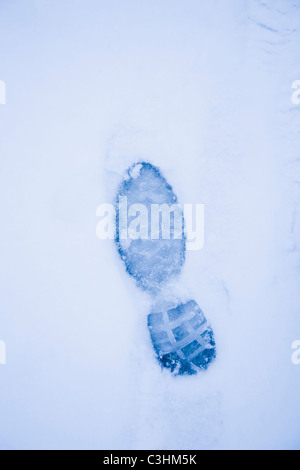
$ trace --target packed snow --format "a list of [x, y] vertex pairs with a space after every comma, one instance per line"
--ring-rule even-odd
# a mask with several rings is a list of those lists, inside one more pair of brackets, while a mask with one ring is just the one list
[[[0, 447], [4, 449], [254, 449], [300, 449], [300, 366], [292, 363], [292, 343], [300, 339], [299, 305], [300, 206], [299, 129], [300, 103], [292, 99], [294, 82], [299, 79], [300, 4], [285, 0], [193, 0], [137, 1], [28, 0], [0, 3], [0, 39], [2, 44], [0, 78], [6, 85], [6, 104], [0, 106], [0, 209], [2, 215], [0, 289], [1, 308], [0, 339], [6, 346], [6, 365], [0, 364]], [[138, 288], [134, 279], [125, 270], [113, 240], [98, 240], [96, 233], [98, 204], [113, 203], [127, 168], [143, 160], [159, 167], [181, 203], [205, 205], [205, 240], [203, 250], [186, 252], [185, 265], [169, 290], [184, 302], [194, 299], [209, 320], [214, 333], [218, 356], [209, 368], [195, 375], [176, 377], [158, 367], [146, 320], [153, 307], [150, 294]]]

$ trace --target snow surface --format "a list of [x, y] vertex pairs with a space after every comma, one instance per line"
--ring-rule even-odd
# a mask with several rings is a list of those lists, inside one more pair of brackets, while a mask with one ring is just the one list
[[[143, 166], [139, 168], [140, 175], [137, 174], [135, 167], [130, 167], [126, 173], [116, 194], [115, 200], [116, 214], [116, 244], [121, 257], [125, 264], [127, 271], [136, 281], [139, 286], [153, 294], [158, 293], [169, 280], [179, 274], [185, 259], [185, 243], [183, 213], [179, 205], [177, 215], [178, 219], [175, 223], [175, 216], [170, 213], [169, 224], [163, 221], [161, 217], [156, 218], [152, 211], [153, 205], [165, 205], [169, 208], [178, 203], [176, 197], [171, 187], [163, 177], [158, 168], [153, 166], [147, 162], [143, 162]], [[134, 207], [139, 209], [132, 215], [131, 211]], [[137, 227], [131, 228], [132, 222], [137, 223]], [[132, 178], [127, 179], [128, 171]], [[121, 204], [124, 198], [127, 205]], [[125, 230], [122, 225], [127, 222]], [[175, 235], [181, 235], [176, 240]], [[168, 234], [168, 238], [162, 238]], [[130, 242], [128, 245], [128, 237]]]
[[[7, 364], [0, 366], [0, 448], [64, 448], [129, 449], [300, 448], [300, 366], [292, 365], [292, 341], [300, 339], [299, 244], [300, 227], [299, 120], [300, 107], [291, 103], [292, 83], [299, 78], [300, 5], [294, 0], [194, 0], [136, 1], [29, 0], [0, 3], [1, 79], [6, 82], [7, 104], [0, 107], [0, 210], [2, 215], [0, 289], [1, 314], [0, 339], [6, 342]], [[177, 292], [182, 298], [188, 290], [212, 324], [218, 349], [217, 359], [206, 372], [189, 377], [175, 377], [157, 367], [146, 321], [152, 302], [125, 272], [113, 241], [96, 239], [96, 209], [99, 204], [113, 201], [125, 169], [139, 160], [149, 161], [160, 168], [182, 203], [205, 203], [205, 245], [202, 251], [188, 252]]]

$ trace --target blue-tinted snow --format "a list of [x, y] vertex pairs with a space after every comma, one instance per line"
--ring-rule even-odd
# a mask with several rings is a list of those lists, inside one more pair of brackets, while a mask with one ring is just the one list
[[[1, 307], [0, 338], [7, 343], [7, 366], [0, 365], [0, 445], [4, 448], [95, 448], [112, 449], [299, 448], [299, 406], [300, 368], [291, 363], [291, 343], [300, 337], [299, 308], [300, 304], [299, 107], [291, 102], [292, 83], [299, 78], [300, 11], [298, 2], [283, 0], [189, 0], [117, 1], [93, 0], [28, 0], [24, 2], [0, 2], [0, 25], [1, 57], [0, 79], [7, 83], [7, 105], [0, 105], [0, 183], [1, 243], [0, 296]], [[177, 289], [189, 289], [184, 301], [194, 298], [211, 322], [218, 347], [218, 360], [202, 375], [175, 378], [161, 371], [155, 362], [146, 320], [152, 306], [146, 294], [137, 288], [122, 267], [113, 241], [100, 242], [95, 235], [97, 205], [113, 201], [124, 170], [140, 159], [156, 164], [172, 184], [180, 203], [205, 203], [205, 242], [203, 251], [187, 254]]]
[[[119, 252], [129, 274], [134, 277], [138, 285], [152, 293], [157, 293], [170, 278], [179, 274], [185, 258], [185, 247], [184, 224], [182, 212], [180, 217], [182, 229], [180, 238], [174, 240], [174, 216], [170, 216], [170, 230], [169, 239], [162, 239], [162, 220], [160, 216], [158, 239], [154, 239], [151, 232], [151, 208], [153, 204], [165, 204], [171, 208], [173, 204], [178, 204], [177, 198], [172, 189], [160, 172], [158, 168], [147, 162], [142, 162], [136, 164], [127, 171], [123, 181], [118, 189], [115, 201], [116, 209], [116, 241]], [[123, 241], [119, 226], [120, 216], [120, 198], [126, 198], [127, 207], [125, 211], [128, 227], [138, 214], [133, 217], [128, 216], [128, 209], [135, 204], [142, 204], [148, 214], [146, 228], [148, 235], [147, 239], [139, 238], [135, 240], [128, 235]]]
[[[163, 300], [167, 301], [170, 291], [165, 287], [168, 281], [180, 273], [185, 257], [185, 243], [183, 214], [181, 209], [178, 215], [180, 224], [180, 238], [174, 238], [175, 223], [174, 217], [170, 216], [169, 223], [169, 236], [166, 240], [163, 236], [162, 217], [159, 221], [157, 239], [153, 238], [151, 218], [153, 204], [164, 205], [169, 208], [178, 203], [172, 188], [162, 175], [159, 169], [148, 162], [137, 162], [128, 169], [117, 192], [115, 203], [116, 211], [116, 244], [122, 260], [125, 264], [128, 274], [136, 280], [138, 286], [147, 291], [153, 296], [160, 295]], [[152, 343], [161, 366], [171, 370], [174, 375], [193, 375], [199, 370], [205, 370], [215, 357], [215, 343], [212, 330], [195, 301], [190, 301], [184, 304], [177, 303], [158, 313], [151, 313], [148, 317], [148, 326], [150, 331]], [[144, 225], [146, 239], [141, 238], [142, 227], [139, 227], [139, 238], [132, 240], [127, 232], [123, 240], [121, 218], [126, 218], [126, 225], [130, 225], [131, 221], [129, 208], [138, 203], [147, 213], [145, 220], [140, 220], [140, 225]], [[121, 198], [126, 198], [126, 207], [122, 211]], [[155, 321], [157, 317], [162, 319], [162, 326]], [[202, 315], [200, 324], [195, 320]], [[174, 314], [176, 319], [172, 321]]]
[[153, 312], [148, 315], [148, 326], [150, 331], [151, 339], [157, 355], [159, 362], [163, 368], [170, 369], [174, 375], [193, 375], [202, 370], [206, 370], [216, 355], [216, 350], [213, 332], [206, 319], [203, 313], [195, 301], [191, 300], [185, 303], [174, 304], [164, 308], [159, 312]]

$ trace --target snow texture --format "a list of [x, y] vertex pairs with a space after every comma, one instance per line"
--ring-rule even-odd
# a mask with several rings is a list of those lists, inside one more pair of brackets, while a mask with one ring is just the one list
[[193, 375], [199, 370], [207, 369], [210, 362], [214, 359], [216, 354], [213, 333], [203, 313], [197, 304], [192, 300], [184, 304], [174, 305], [167, 305], [160, 313], [152, 312], [148, 317], [148, 328], [149, 326], [152, 341], [160, 362], [162, 366], [168, 368], [177, 375]]
[[[185, 243], [183, 214], [180, 212], [181, 232], [181, 238], [174, 239], [174, 216], [170, 215], [170, 222], [169, 239], [162, 239], [162, 216], [159, 220], [159, 231], [158, 238], [154, 239], [151, 230], [151, 209], [154, 204], [166, 204], [170, 208], [177, 203], [177, 199], [171, 187], [162, 176], [158, 169], [149, 163], [143, 162], [134, 165], [129, 169], [118, 191], [115, 203], [116, 209], [116, 242], [120, 255], [126, 266], [127, 272], [134, 277], [138, 285], [153, 293], [158, 292], [165, 283], [172, 277], [180, 273], [185, 257]], [[139, 238], [135, 240], [131, 239], [122, 240], [120, 236], [119, 224], [120, 218], [119, 202], [122, 197], [126, 198], [127, 206], [125, 210], [127, 223], [129, 227], [132, 219], [136, 219], [137, 215], [130, 217], [128, 210], [133, 204], [141, 204], [147, 211], [147, 221], [146, 225], [147, 239]]]
[[[0, 105], [0, 208], [1, 218], [0, 309], [0, 340], [5, 341], [7, 365], [0, 365], [0, 447], [6, 449], [300, 449], [300, 367], [292, 364], [292, 343], [300, 338], [300, 189], [299, 128], [300, 106], [292, 103], [292, 83], [300, 78], [300, 3], [292, 0], [114, 0], [29, 0], [22, 2], [0, 2], [0, 28], [1, 58], [0, 79], [6, 82], [6, 105]], [[176, 306], [194, 299], [210, 320], [217, 347], [217, 358], [204, 373], [176, 377], [157, 366], [147, 324], [148, 313], [160, 313], [145, 290], [139, 289], [122, 265], [113, 240], [99, 240], [96, 236], [96, 209], [100, 203], [113, 203], [126, 169], [138, 161], [148, 161], [162, 170], [165, 178], [172, 184], [181, 203], [205, 205], [205, 242], [202, 251], [188, 252], [179, 278], [170, 279], [163, 292]]]
[[[194, 375], [197, 370], [206, 369], [211, 361], [215, 358], [215, 344], [212, 330], [202, 312], [195, 301], [190, 300], [184, 304], [168, 304], [164, 297], [165, 285], [170, 279], [180, 273], [185, 257], [185, 247], [184, 220], [182, 210], [177, 214], [180, 227], [180, 238], [174, 238], [175, 224], [174, 217], [170, 213], [168, 239], [163, 238], [163, 217], [159, 218], [157, 239], [153, 239], [151, 218], [152, 214], [151, 210], [153, 205], [165, 206], [170, 209], [177, 203], [177, 199], [171, 187], [163, 177], [158, 168], [147, 162], [135, 163], [128, 169], [118, 191], [115, 204], [116, 210], [116, 242], [119, 253], [125, 264], [128, 274], [134, 277], [138, 286], [163, 299], [160, 306], [163, 311], [152, 313], [148, 316], [148, 326], [150, 330], [152, 342], [161, 366], [168, 368], [176, 375]], [[140, 218], [138, 239], [131, 239], [129, 243], [126, 235], [126, 240], [122, 240], [120, 226], [121, 211], [120, 202], [121, 198], [126, 198], [126, 207], [123, 214], [126, 219], [126, 225], [130, 224], [130, 220], [128, 208], [135, 204], [142, 205], [147, 211], [147, 216], [143, 222]], [[141, 239], [141, 231], [144, 227], [147, 238]]]

